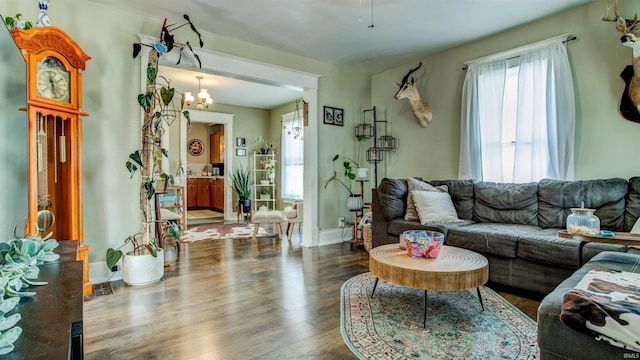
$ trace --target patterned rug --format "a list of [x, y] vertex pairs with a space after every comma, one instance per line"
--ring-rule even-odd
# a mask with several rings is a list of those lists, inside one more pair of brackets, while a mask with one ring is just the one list
[[488, 287], [481, 288], [485, 310], [482, 311], [475, 289], [460, 291], [428, 292], [427, 315], [427, 329], [423, 328], [423, 290], [407, 288], [379, 281], [374, 296], [369, 298], [376, 278], [370, 273], [364, 273], [347, 280], [341, 289], [341, 331], [345, 343], [359, 359], [539, 359], [536, 323]]
[[[180, 242], [188, 243], [203, 240], [211, 240], [233, 238], [238, 239], [247, 238], [251, 238], [254, 230], [254, 224], [232, 224], [211, 223], [200, 225], [187, 229], [180, 238]], [[275, 235], [268, 232], [263, 228], [259, 227], [256, 237], [274, 237]]]

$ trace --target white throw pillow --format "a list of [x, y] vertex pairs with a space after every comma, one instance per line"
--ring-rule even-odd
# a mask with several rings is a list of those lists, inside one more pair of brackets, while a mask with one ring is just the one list
[[415, 202], [413, 198], [413, 191], [436, 191], [448, 193], [448, 189], [447, 185], [442, 185], [435, 187], [428, 183], [411, 177], [410, 176], [407, 180], [408, 192], [407, 205], [405, 213], [404, 220], [413, 221], [420, 221], [419, 216], [416, 209]]
[[414, 200], [421, 224], [424, 224], [436, 222], [457, 222], [461, 221], [458, 217], [450, 195], [448, 193], [429, 191], [413, 191]]
[[630, 232], [630, 233], [639, 234], [640, 234], [640, 217], [639, 217], [634, 224]]

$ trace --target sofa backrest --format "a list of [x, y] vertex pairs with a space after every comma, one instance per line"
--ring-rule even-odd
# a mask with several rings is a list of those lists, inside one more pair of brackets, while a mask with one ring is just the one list
[[600, 229], [615, 231], [623, 231], [625, 219], [625, 199], [628, 189], [627, 181], [620, 178], [606, 179], [571, 181], [567, 181], [544, 179], [539, 182], [538, 191], [538, 225], [543, 228], [566, 228], [566, 218], [571, 213], [570, 208], [580, 208], [583, 201], [585, 208], [596, 209], [595, 215], [600, 219]]
[[538, 225], [538, 183], [506, 183], [484, 182], [477, 182], [474, 187], [475, 197], [475, 202], [473, 214], [475, 222], [485, 222], [530, 225]]
[[473, 220], [473, 210], [475, 201], [474, 198], [474, 181], [469, 179], [464, 180], [437, 180], [427, 181], [434, 186], [447, 185], [449, 193], [451, 197], [459, 219], [468, 220]]

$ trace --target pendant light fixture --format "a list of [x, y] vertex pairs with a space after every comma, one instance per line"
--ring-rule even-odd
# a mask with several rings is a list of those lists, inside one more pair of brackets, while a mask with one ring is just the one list
[[[201, 80], [204, 78], [201, 76], [195, 76], [198, 80], [198, 86], [197, 103], [196, 105], [198, 110], [202, 110], [204, 107], [208, 108], [209, 105], [213, 103], [213, 101], [208, 92], [207, 89], [201, 89]], [[193, 96], [191, 92], [184, 92], [184, 100], [188, 107], [196, 100]]]
[[296, 100], [296, 105], [295, 110], [293, 114], [293, 118], [291, 121], [289, 127], [284, 121], [282, 127], [288, 130], [287, 135], [291, 135], [294, 139], [298, 139], [303, 140], [303, 129], [304, 131], [303, 123], [303, 119], [300, 113], [299, 104], [302, 100]]

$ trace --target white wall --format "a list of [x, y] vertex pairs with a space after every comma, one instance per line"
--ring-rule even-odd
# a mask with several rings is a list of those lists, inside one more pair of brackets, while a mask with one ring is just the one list
[[[573, 33], [578, 39], [568, 43], [568, 52], [573, 70], [577, 109], [575, 150], [576, 156], [576, 179], [585, 179], [619, 177], [626, 178], [640, 174], [640, 162], [637, 155], [640, 151], [640, 125], [624, 119], [618, 112], [618, 104], [625, 84], [619, 75], [627, 64], [631, 64], [631, 49], [621, 46], [614, 23], [599, 20], [608, 3], [603, 0], [558, 14], [482, 40], [423, 59], [423, 68], [416, 73], [416, 85], [420, 92], [423, 100], [432, 106], [434, 115], [432, 123], [426, 128], [420, 128], [415, 121], [406, 100], [394, 100], [392, 96], [397, 89], [395, 82], [399, 82], [409, 69], [416, 66], [418, 61], [400, 66], [372, 77], [372, 103], [387, 112], [387, 118], [392, 121], [393, 134], [399, 138], [400, 147], [384, 165], [387, 174], [394, 177], [420, 176], [426, 179], [456, 178], [458, 173], [461, 92], [464, 78], [463, 62], [506, 50], [565, 33]], [[631, 17], [640, 9], [631, 7], [633, 0], [621, 0], [618, 13]]]

